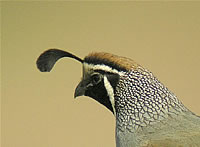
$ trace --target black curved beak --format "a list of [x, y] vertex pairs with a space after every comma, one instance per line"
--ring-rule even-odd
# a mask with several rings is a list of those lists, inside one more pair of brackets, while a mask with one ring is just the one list
[[74, 97], [75, 98], [79, 96], [83, 96], [85, 94], [86, 88], [86, 87], [83, 81], [81, 81], [78, 85], [75, 90]]

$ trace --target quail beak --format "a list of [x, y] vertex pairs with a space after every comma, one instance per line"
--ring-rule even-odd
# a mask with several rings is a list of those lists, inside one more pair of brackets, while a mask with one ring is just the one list
[[78, 85], [75, 90], [74, 97], [75, 98], [79, 96], [83, 96], [85, 93], [86, 87], [83, 81], [81, 81]]

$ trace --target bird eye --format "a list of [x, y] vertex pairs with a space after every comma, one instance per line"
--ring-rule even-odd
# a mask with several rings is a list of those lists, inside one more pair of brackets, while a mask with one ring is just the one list
[[95, 74], [91, 76], [91, 80], [93, 84], [98, 84], [100, 82], [101, 78], [99, 74]]

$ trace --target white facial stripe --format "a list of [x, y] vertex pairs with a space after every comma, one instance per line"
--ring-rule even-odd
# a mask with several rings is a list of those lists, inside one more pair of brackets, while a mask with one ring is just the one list
[[116, 115], [115, 106], [114, 93], [113, 87], [111, 85], [106, 76], [104, 76], [104, 85], [106, 89], [111, 103], [114, 113], [115, 117]]
[[88, 70], [101, 70], [112, 73], [116, 73], [120, 75], [120, 76], [123, 75], [123, 72], [119, 71], [115, 69], [113, 69], [110, 67], [102, 64], [102, 65], [99, 64], [97, 65], [85, 63], [83, 63], [85, 69]]

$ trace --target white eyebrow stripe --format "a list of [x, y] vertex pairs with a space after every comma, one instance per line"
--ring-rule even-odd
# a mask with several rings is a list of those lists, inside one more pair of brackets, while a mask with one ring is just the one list
[[106, 65], [100, 64], [95, 65], [93, 64], [83, 63], [84, 68], [87, 70], [92, 70], [90, 69], [95, 70], [101, 70], [112, 73], [116, 73], [120, 75], [120, 76], [124, 74], [124, 72], [123, 71], [119, 71], [110, 67]]
[[114, 93], [113, 87], [111, 85], [106, 76], [104, 76], [104, 85], [107, 91], [109, 98], [110, 101], [113, 109], [114, 115], [116, 116], [115, 104]]

